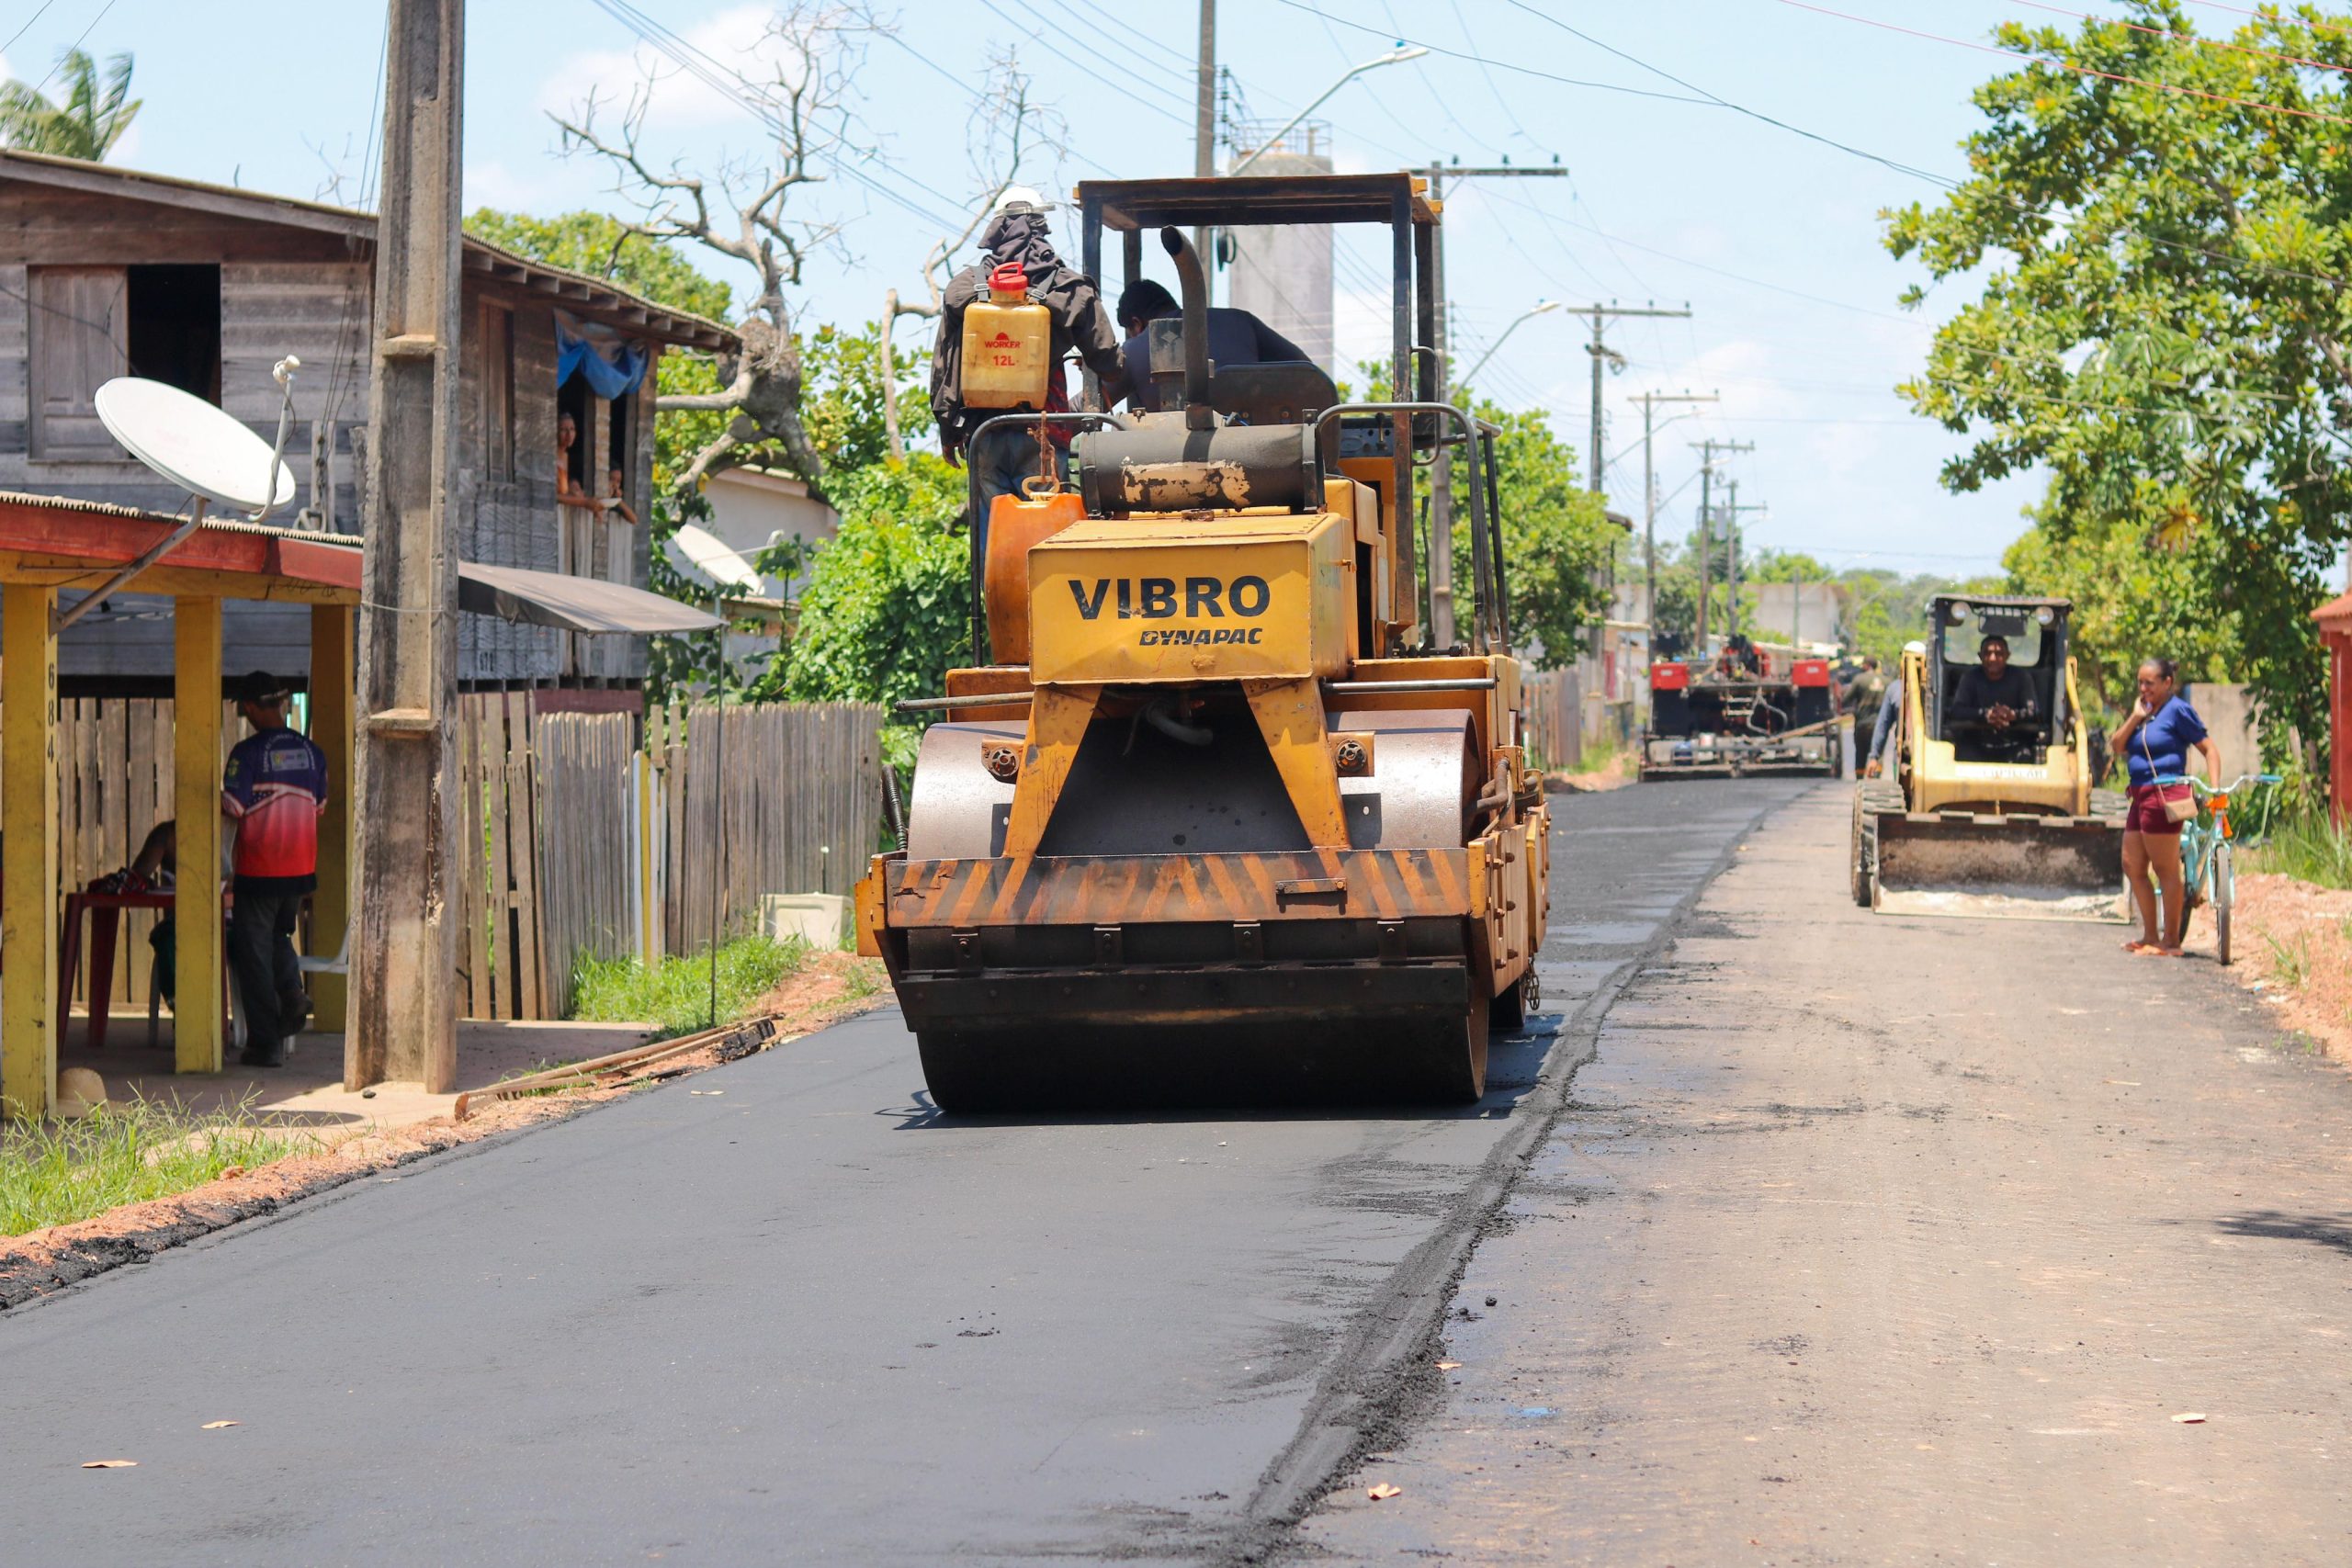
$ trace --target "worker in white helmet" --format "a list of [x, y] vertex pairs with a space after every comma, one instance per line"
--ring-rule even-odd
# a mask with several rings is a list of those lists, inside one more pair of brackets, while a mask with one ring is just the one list
[[[984, 260], [957, 273], [943, 293], [940, 325], [933, 357], [931, 396], [944, 453], [951, 462], [967, 461], [980, 477], [980, 513], [973, 521], [976, 547], [984, 553], [988, 509], [996, 495], [1017, 492], [1023, 479], [1040, 471], [1039, 446], [1033, 429], [1000, 429], [976, 447], [971, 438], [995, 410], [966, 410], [961, 396], [961, 354], [964, 310], [988, 290], [989, 273], [1006, 264], [1018, 264], [1027, 276], [1029, 299], [1048, 310], [1053, 366], [1045, 412], [1067, 412], [1072, 408], [1062, 367], [1074, 352], [1115, 400], [1124, 371], [1120, 339], [1094, 280], [1063, 264], [1049, 243], [1048, 204], [1037, 191], [1009, 186], [996, 201], [981, 234]], [[1066, 453], [1072, 427], [1065, 424], [1049, 429], [1049, 444], [1056, 454]]]

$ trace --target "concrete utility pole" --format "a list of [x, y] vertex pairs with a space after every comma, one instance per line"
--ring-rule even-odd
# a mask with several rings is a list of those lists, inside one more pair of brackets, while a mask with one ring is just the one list
[[1655, 534], [1657, 498], [1653, 446], [1655, 405], [1661, 403], [1711, 403], [1720, 400], [1717, 394], [1682, 394], [1644, 393], [1632, 400], [1642, 406], [1644, 418], [1645, 569], [1645, 615], [1651, 648], [1655, 650], [1657, 592]]
[[375, 354], [372, 373], [360, 640], [362, 720], [357, 759], [358, 935], [349, 945], [351, 1007], [346, 1041], [345, 1085], [356, 1089], [389, 1077], [421, 1081], [429, 1093], [454, 1089], [457, 792], [454, 787], [458, 581], [450, 499], [458, 473], [461, 283], [460, 168], [464, 0], [390, 0], [383, 161], [373, 292]]
[[[1216, 0], [1199, 0], [1196, 55], [1195, 153], [1194, 176], [1208, 177], [1215, 174], [1216, 82]], [[1204, 266], [1214, 265], [1208, 254], [1210, 230], [1205, 226], [1195, 226], [1192, 235], [1193, 245]]]
[[1597, 303], [1586, 308], [1570, 308], [1571, 313], [1587, 316], [1591, 320], [1591, 337], [1588, 350], [1592, 361], [1591, 409], [1589, 440], [1590, 491], [1597, 496], [1603, 494], [1604, 442], [1605, 438], [1602, 402], [1603, 361], [1613, 361], [1621, 369], [1625, 360], [1607, 347], [1604, 336], [1607, 321], [1618, 317], [1690, 318], [1690, 309], [1661, 309], [1652, 306], [1628, 307], [1613, 303], [1604, 306]]
[[1697, 609], [1697, 654], [1704, 659], [1709, 637], [1713, 538], [1712, 479], [1716, 455], [1754, 451], [1753, 443], [1721, 442], [1711, 439], [1690, 445], [1702, 453], [1702, 496], [1700, 511], [1700, 584]]
[[[1451, 546], [1453, 532], [1453, 491], [1450, 446], [1441, 446], [1430, 468], [1430, 526], [1429, 574], [1432, 646], [1451, 647], [1454, 640]], [[1431, 347], [1437, 366], [1440, 400], [1452, 401], [1454, 394], [1451, 378], [1450, 314], [1445, 282], [1445, 227], [1441, 221], [1433, 252], [1434, 329]], [[1446, 178], [1565, 177], [1568, 171], [1558, 164], [1547, 166], [1447, 166], [1434, 160], [1426, 171], [1431, 205], [1442, 208]]]
[[1729, 547], [1726, 567], [1727, 605], [1725, 619], [1726, 636], [1738, 633], [1738, 595], [1740, 573], [1739, 552], [1739, 515], [1745, 512], [1763, 513], [1770, 509], [1765, 503], [1757, 503], [1743, 508], [1737, 502], [1738, 481], [1734, 479], [1728, 481], [1730, 499], [1724, 509], [1726, 518], [1725, 532]]

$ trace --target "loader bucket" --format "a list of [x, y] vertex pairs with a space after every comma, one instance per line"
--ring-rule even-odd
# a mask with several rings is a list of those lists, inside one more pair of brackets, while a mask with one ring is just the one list
[[1928, 817], [1889, 814], [1876, 819], [1876, 908], [1885, 912], [1922, 913], [1971, 918], [2119, 921], [2130, 918], [2122, 870], [2120, 825], [2092, 818], [1980, 816], [1950, 813]]

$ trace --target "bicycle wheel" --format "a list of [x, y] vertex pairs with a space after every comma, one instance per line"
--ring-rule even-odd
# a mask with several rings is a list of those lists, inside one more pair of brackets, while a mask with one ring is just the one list
[[2231, 846], [2226, 840], [2215, 846], [2211, 874], [2211, 893], [2216, 928], [2218, 962], [2225, 967], [2231, 963], [2232, 906], [2233, 899], [2233, 875]]

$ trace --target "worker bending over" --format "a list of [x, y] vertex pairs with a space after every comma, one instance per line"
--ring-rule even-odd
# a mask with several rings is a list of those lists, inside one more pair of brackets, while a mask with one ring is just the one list
[[[1124, 378], [1103, 383], [1106, 400], [1123, 395], [1130, 412], [1159, 412], [1149, 361], [1148, 329], [1150, 321], [1181, 315], [1182, 308], [1162, 285], [1146, 278], [1128, 285], [1119, 299], [1116, 314], [1127, 336], [1123, 347]], [[1209, 361], [1216, 369], [1262, 363], [1307, 361], [1309, 355], [1251, 312], [1237, 308], [1213, 307], [1206, 310]]]

